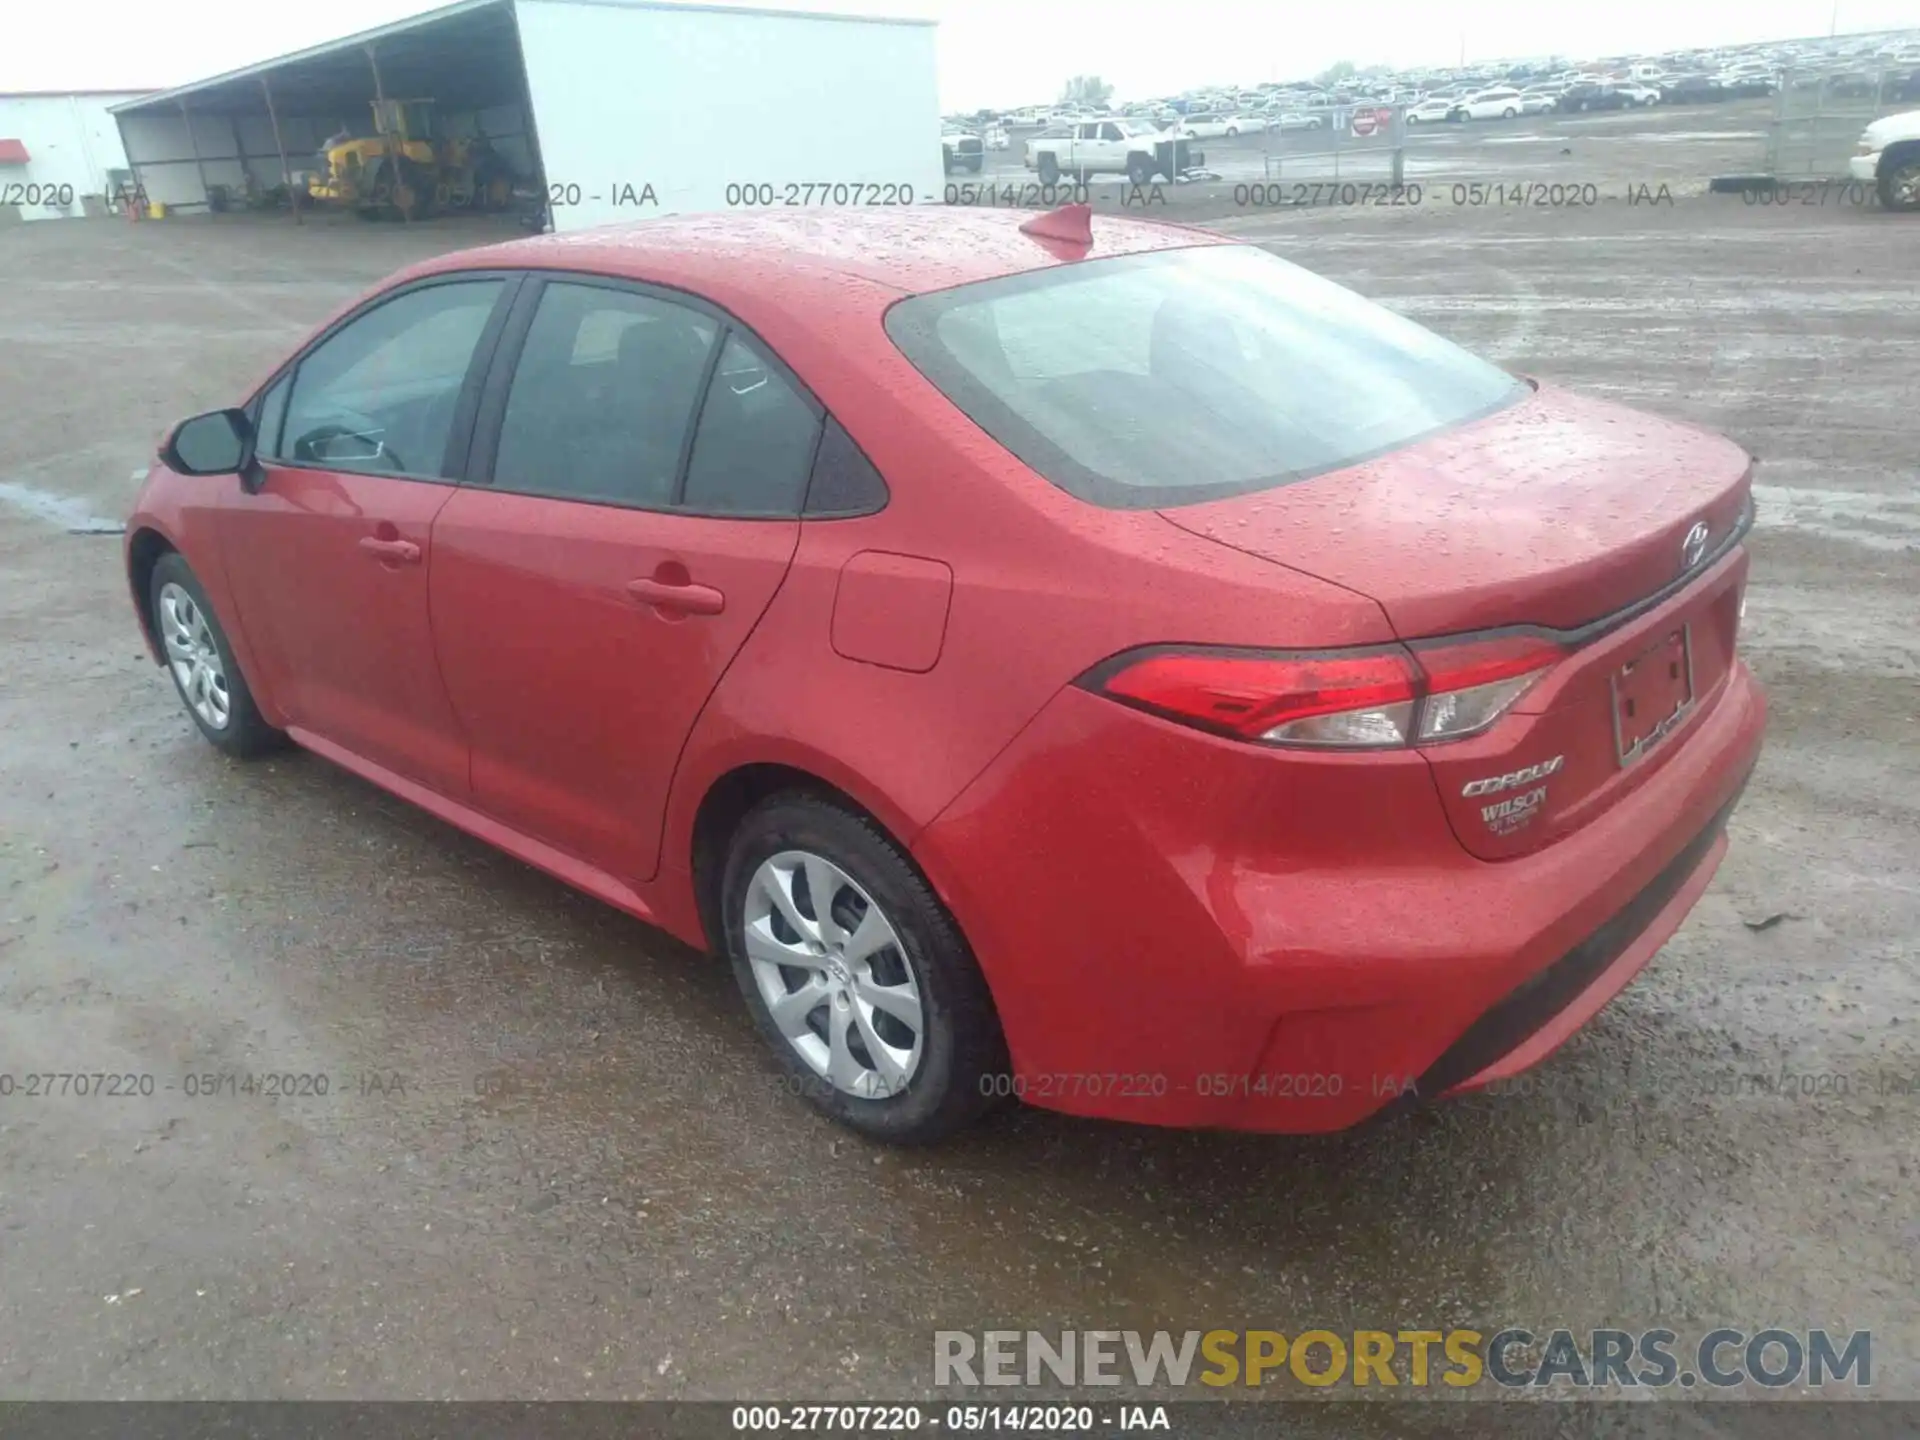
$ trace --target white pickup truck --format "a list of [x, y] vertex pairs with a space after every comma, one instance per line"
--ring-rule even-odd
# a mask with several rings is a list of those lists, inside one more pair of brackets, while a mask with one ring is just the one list
[[1026, 141], [1025, 166], [1036, 171], [1042, 184], [1056, 184], [1062, 176], [1077, 178], [1098, 174], [1121, 174], [1137, 185], [1149, 184], [1156, 176], [1172, 181], [1181, 172], [1202, 164], [1205, 156], [1187, 141], [1170, 133], [1143, 129], [1121, 119], [1073, 122], [1063, 135], [1044, 135]]
[[1920, 211], [1920, 109], [1886, 116], [1871, 123], [1861, 137], [1857, 153], [1848, 164], [1853, 179], [1876, 184], [1881, 205], [1888, 211]]

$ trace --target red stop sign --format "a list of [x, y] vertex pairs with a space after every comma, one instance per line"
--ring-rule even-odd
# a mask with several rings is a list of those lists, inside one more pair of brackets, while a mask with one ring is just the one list
[[1372, 136], [1378, 127], [1375, 112], [1362, 110], [1357, 110], [1352, 117], [1351, 126], [1354, 135], [1362, 137]]

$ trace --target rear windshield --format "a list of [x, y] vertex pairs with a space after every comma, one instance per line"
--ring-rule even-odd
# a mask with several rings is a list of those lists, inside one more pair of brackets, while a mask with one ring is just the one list
[[1530, 392], [1521, 381], [1409, 320], [1256, 247], [1221, 244], [1064, 265], [905, 299], [887, 312], [887, 332], [909, 360], [964, 413], [1029, 467], [1074, 496], [1112, 509], [1181, 505], [1269, 488], [1361, 462], [1505, 407]]

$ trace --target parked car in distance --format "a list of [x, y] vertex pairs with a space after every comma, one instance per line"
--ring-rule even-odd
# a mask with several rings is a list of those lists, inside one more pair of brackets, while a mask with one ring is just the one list
[[1615, 84], [1614, 89], [1623, 96], [1631, 107], [1645, 107], [1657, 104], [1661, 101], [1661, 92], [1650, 85], [1633, 82]]
[[1559, 95], [1558, 90], [1542, 88], [1522, 91], [1520, 97], [1521, 111], [1522, 115], [1535, 115], [1553, 112], [1557, 107]]
[[1323, 115], [1296, 110], [1283, 110], [1266, 114], [1261, 117], [1265, 128], [1270, 132], [1315, 131], [1325, 128], [1325, 119]]
[[1661, 85], [1661, 97], [1664, 104], [1677, 104], [1715, 103], [1727, 98], [1724, 87], [1715, 76], [1704, 74], [1691, 74], [1671, 78]]
[[[135, 498], [123, 550], [135, 622], [201, 736], [236, 759], [294, 742], [575, 887], [725, 959], [789, 1091], [870, 1138], [930, 1142], [1010, 1093], [1071, 1112], [1160, 1125], [1317, 1132], [1350, 1126], [1397, 1100], [1471, 1090], [1538, 1063], [1622, 989], [1680, 925], [1725, 854], [1727, 818], [1761, 750], [1766, 700], [1737, 650], [1752, 509], [1750, 456], [1725, 438], [1517, 376], [1255, 245], [1073, 207], [1049, 214], [919, 206], [746, 215], [657, 220], [431, 257], [398, 274], [307, 337], [248, 395], [175, 426]], [[701, 1063], [756, 1070], [741, 1044], [715, 1033]], [[183, 763], [149, 778], [187, 790], [229, 781]], [[1158, 1078], [1059, 1087], [1057, 1074]]]
[[1874, 185], [1883, 208], [1891, 212], [1920, 210], [1920, 110], [1884, 116], [1868, 125], [1860, 138], [1856, 153], [1848, 162], [1851, 178]]
[[1191, 139], [1220, 138], [1235, 138], [1245, 130], [1260, 128], [1254, 122], [1242, 120], [1238, 115], [1214, 111], [1203, 111], [1186, 113], [1173, 127], [1180, 137]]
[[1558, 108], [1563, 112], [1581, 112], [1626, 109], [1634, 103], [1619, 87], [1611, 83], [1584, 83], [1573, 86], [1560, 97]]
[[1405, 118], [1409, 125], [1442, 123], [1464, 119], [1459, 101], [1453, 97], [1433, 97], [1408, 108]]
[[1495, 87], [1470, 94], [1460, 101], [1457, 107], [1464, 119], [1471, 120], [1514, 119], [1521, 113], [1522, 103], [1520, 90], [1509, 87]]

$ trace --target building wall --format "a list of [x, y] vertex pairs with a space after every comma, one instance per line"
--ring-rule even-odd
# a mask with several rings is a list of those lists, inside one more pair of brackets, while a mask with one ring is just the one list
[[933, 25], [806, 15], [620, 4], [615, 0], [517, 0], [516, 16], [556, 231], [667, 214], [770, 206], [820, 208], [926, 202], [944, 197]]
[[108, 190], [108, 170], [127, 166], [119, 131], [108, 107], [137, 97], [138, 92], [104, 94], [0, 95], [0, 138], [20, 139], [29, 157], [26, 165], [0, 164], [0, 212], [31, 221], [78, 217], [87, 212], [86, 196], [101, 201]]

